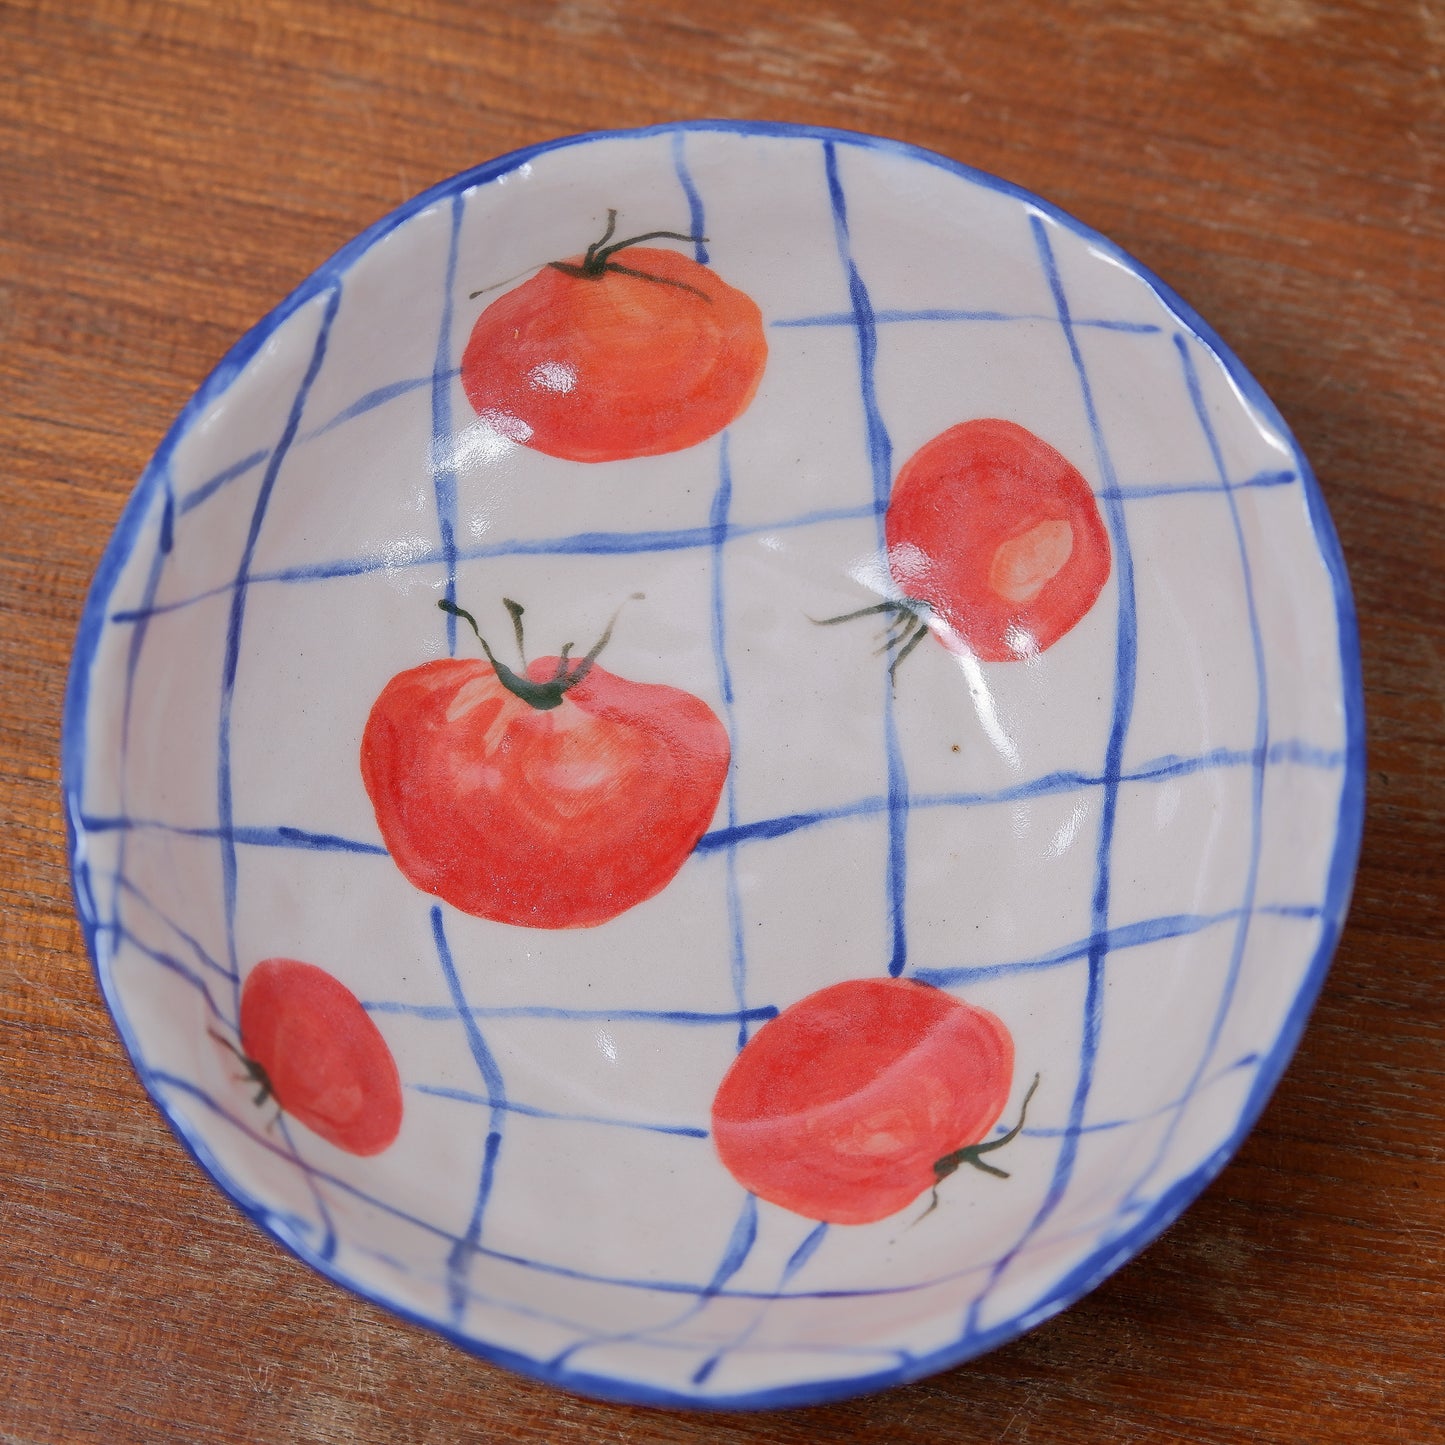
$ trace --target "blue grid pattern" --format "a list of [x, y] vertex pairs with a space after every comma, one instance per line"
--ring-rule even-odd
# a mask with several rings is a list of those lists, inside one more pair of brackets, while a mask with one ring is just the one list
[[[424, 1321], [465, 1345], [535, 1375], [615, 1398], [743, 1405], [806, 1403], [899, 1381], [983, 1351], [1071, 1301], [1165, 1226], [1204, 1185], [1252, 1122], [1292, 1049], [1342, 921], [1358, 834], [1362, 751], [1353, 624], [1344, 574], [1318, 493], [1303, 465], [1231, 478], [1200, 387], [1195, 347], [1229, 355], [1168, 290], [1153, 284], [1184, 324], [1170, 339], [1216, 475], [1184, 483], [1122, 485], [1116, 474], [1078, 334], [1087, 329], [1152, 336], [1161, 326], [1074, 314], [1053, 250], [1053, 228], [1080, 229], [1021, 193], [1054, 313], [876, 308], [854, 255], [839, 149], [880, 144], [841, 134], [777, 130], [818, 143], [851, 310], [772, 320], [775, 328], [838, 327], [852, 332], [873, 495], [863, 502], [745, 525], [732, 521], [733, 464], [726, 432], [706, 522], [676, 530], [578, 533], [542, 539], [458, 543], [456, 471], [433, 466], [438, 546], [398, 561], [356, 556], [267, 571], [252, 566], [271, 495], [289, 452], [343, 424], [421, 390], [429, 390], [436, 455], [453, 433], [454, 301], [466, 190], [519, 163], [521, 156], [449, 183], [358, 240], [231, 356], [178, 422], [128, 509], [97, 577], [74, 666], [66, 719], [65, 772], [77, 899], [106, 992], [145, 1084], [199, 1159], [261, 1224], [320, 1269], [355, 1286], [335, 1265], [338, 1242], [328, 1199], [347, 1196], [444, 1246], [448, 1318]], [[755, 535], [873, 517], [880, 546], [893, 472], [893, 445], [874, 384], [881, 329], [918, 323], [1056, 324], [1067, 345], [1089, 427], [1118, 583], [1113, 697], [1106, 750], [1098, 772], [1056, 771], [989, 792], [912, 793], [886, 677], [878, 678], [887, 788], [835, 808], [743, 819], [731, 771], [718, 824], [697, 847], [724, 856], [732, 1011], [473, 1006], [452, 957], [444, 909], [429, 907], [430, 931], [450, 1004], [442, 1007], [368, 998], [373, 1015], [403, 1015], [461, 1029], [477, 1073], [475, 1089], [414, 1087], [486, 1111], [485, 1140], [469, 1222], [457, 1235], [307, 1161], [283, 1120], [278, 1139], [185, 1077], [146, 1065], [106, 971], [117, 950], [129, 949], [196, 988], [215, 1019], [234, 1027], [243, 973], [235, 941], [238, 848], [281, 849], [385, 858], [378, 844], [286, 823], [238, 826], [232, 798], [231, 716], [248, 597], [257, 586], [298, 585], [399, 567], [442, 571], [447, 600], [456, 601], [458, 566], [492, 557], [705, 551], [711, 555], [712, 641], [723, 714], [737, 760], [749, 744], [737, 731], [724, 562], [730, 543]], [[488, 1018], [626, 1019], [668, 1029], [732, 1029], [738, 1048], [779, 1006], [750, 997], [738, 852], [795, 833], [861, 817], [882, 817], [886, 827], [887, 972], [950, 988], [1040, 970], [1084, 969], [1086, 979], [1075, 1082], [1065, 1118], [1031, 1121], [1026, 1136], [1058, 1144], [1048, 1185], [1012, 1244], [992, 1261], [923, 1282], [853, 1289], [807, 1288], [807, 1266], [827, 1238], [827, 1226], [806, 1227], [771, 1289], [734, 1285], [758, 1238], [758, 1207], [748, 1196], [707, 1280], [660, 1279], [588, 1272], [488, 1246], [485, 1211], [506, 1152], [508, 1119], [517, 1115], [705, 1140], [700, 1121], [650, 1122], [553, 1112], [512, 1096], [486, 1035]], [[1123, 765], [1135, 694], [1137, 642], [1128, 509], [1178, 495], [1218, 495], [1227, 509], [1243, 569], [1256, 691], [1253, 746]], [[1090, 912], [1075, 938], [1043, 954], [963, 967], [916, 967], [909, 960], [906, 918], [909, 816], [1075, 793], [1098, 797], [1101, 815]], [[128, 748], [135, 676], [153, 619], [219, 596], [229, 599], [219, 717], [215, 826], [185, 824], [128, 810], [123, 763], [116, 811], [87, 809], [83, 744], [91, 667], [106, 629], [127, 628], [121, 750]], [[1270, 735], [1268, 678], [1238, 492], [1302, 486], [1337, 590], [1348, 738], [1343, 750]], [[1111, 955], [1217, 928], [1233, 930], [1229, 965], [1205, 1044], [1178, 1098], [1137, 1117], [1086, 1121]], [[1248, 770], [1252, 799], [1247, 884], [1236, 908], [1117, 922], [1111, 912], [1111, 864], [1119, 796], [1124, 785], [1226, 769]], [[323, 369], [350, 262], [422, 205], [449, 201], [445, 296], [431, 376], [402, 378], [361, 395], [324, 421], [305, 427], [310, 389]], [[745, 1396], [707, 1396], [704, 1388], [730, 1351], [747, 1348], [773, 1302], [918, 1293], [963, 1276], [972, 1280], [957, 1340], [944, 1351], [859, 1350], [852, 1374]], [[1168, 1120], [1149, 1164], [1123, 1193], [1114, 1229], [1022, 1318], [985, 1322], [991, 1295], [1067, 1198], [1082, 1139], [1152, 1118]], [[171, 457], [184, 432], [248, 361], [262, 338], [309, 302], [319, 309], [313, 350], [279, 437], [178, 496]], [[1340, 836], [1321, 898], [1257, 899], [1266, 774], [1281, 765], [1341, 775]], [[1274, 1050], [1227, 1061], [1216, 1055], [1254, 919], [1267, 915], [1317, 923], [1320, 937], [1311, 972]], [[128, 876], [127, 839], [140, 831], [215, 842], [221, 859], [227, 950], [218, 959]], [[479, 1288], [471, 1276], [478, 1260], [685, 1301], [678, 1313], [654, 1326], [610, 1333]], [[228, 582], [158, 604], [177, 520], [259, 470], [261, 477], [240, 562]], [[211, 1155], [203, 1136], [172, 1112], [183, 1100], [306, 1176], [317, 1219], [267, 1209]], [[1155, 1195], [1150, 1189], [1193, 1099], [1220, 1079], [1242, 1073], [1253, 1083], [1234, 1136], [1202, 1167]], [[690, 1377], [696, 1396], [590, 1373], [573, 1360], [595, 1344], [640, 1340], [701, 1355]], [[547, 1360], [523, 1356], [468, 1333], [468, 1311], [481, 1304], [552, 1322], [577, 1337]], [[724, 1299], [751, 1303], [751, 1319], [719, 1333], [710, 1351], [667, 1334]], [[156, 544], [137, 606], [109, 607], [121, 570], [155, 525]], [[687, 166], [686, 135], [698, 126], [671, 128], [672, 155], [696, 236], [705, 233], [704, 198]], [[93, 871], [86, 840], [116, 834], [113, 869]], [[141, 936], [132, 909], [173, 938], [170, 949]], [[1235, 377], [1266, 417], [1274, 412], [1241, 373]], [[1099, 1233], [1093, 1226], [1049, 1234], [1049, 1242]], [[447, 650], [456, 652], [455, 617], [447, 616]], [[963, 171], [967, 179], [1008, 192], [1000, 183]]]

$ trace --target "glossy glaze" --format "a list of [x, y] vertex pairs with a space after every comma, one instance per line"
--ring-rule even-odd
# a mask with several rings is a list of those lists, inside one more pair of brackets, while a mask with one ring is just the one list
[[[1066, 1305], [1165, 1226], [1227, 1159], [1283, 1069], [1338, 934], [1357, 837], [1361, 746], [1347, 584], [1308, 468], [1268, 401], [1197, 317], [1107, 242], [1012, 187], [923, 153], [863, 137], [719, 123], [575, 140], [502, 160], [423, 196], [328, 263], [224, 363], [188, 408], [142, 480], [96, 582], [77, 648], [64, 745], [78, 903], [106, 995], [147, 1086], [190, 1148], [260, 1224], [329, 1275], [487, 1355], [565, 1386], [630, 1400], [755, 1406], [815, 1401], [911, 1378], [986, 1350]], [[894, 1213], [834, 1224], [743, 1189], [711, 1138], [714, 1097], [762, 1025], [829, 987], [887, 978], [944, 991], [1012, 1038], [1008, 1081], [921, 1152], [1008, 1135], [1006, 1179], [955, 1167], [922, 1219], [924, 1175], [903, 1172]], [[766, 331], [766, 365], [741, 411], [736, 391], [675, 450], [607, 444], [608, 460], [551, 454], [467, 391], [464, 354], [497, 289], [591, 243], [615, 208], [641, 229], [707, 239], [658, 243], [752, 300]], [[516, 597], [549, 657], [513, 674], [546, 684], [563, 640], [596, 638], [633, 593], [591, 686], [633, 688], [664, 755], [680, 742], [657, 699], [688, 697], [713, 721], [704, 789], [637, 754], [648, 838], [669, 860], [612, 915], [538, 917], [587, 898], [617, 819], [604, 800], [554, 874], [530, 850], [539, 810], [505, 811], [515, 786], [448, 799], [395, 832], [377, 814], [360, 758], [370, 716], [399, 677], [461, 681], [404, 740], [481, 710], [539, 725], [476, 652], [460, 598], [491, 643], [510, 634]], [[1041, 439], [1090, 492], [993, 531], [982, 577], [995, 598], [1022, 609], [1094, 558], [1059, 627], [995, 662], [984, 644], [935, 646], [897, 606], [938, 626], [949, 599], [904, 596], [886, 528], [899, 468], [955, 428], [987, 419]], [[394, 1141], [364, 1158], [306, 1130], [300, 1112], [257, 1122], [251, 1080], [211, 1033], [234, 1034], [246, 978], [273, 957], [318, 967], [358, 999], [396, 1059], [405, 1107]], [[504, 765], [464, 727], [446, 754], [382, 788], [401, 814], [433, 780]], [[507, 855], [527, 858], [532, 923], [439, 880], [470, 857], [520, 897]], [[583, 683], [542, 720], [585, 711]], [[1089, 535], [1107, 529], [1107, 577]]]

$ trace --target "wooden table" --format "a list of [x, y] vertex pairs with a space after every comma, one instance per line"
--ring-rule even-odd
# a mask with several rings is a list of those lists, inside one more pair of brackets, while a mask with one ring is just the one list
[[[0, 1439], [138, 1441], [1399, 1441], [1445, 1441], [1445, 741], [1445, 98], [1445, 5], [1397, 0], [900, 0], [492, 3], [161, 0], [0, 4], [0, 399], [4, 412], [0, 545]], [[425, 185], [499, 152], [566, 132], [699, 116], [763, 117], [874, 130], [928, 146], [1039, 191], [1119, 241], [1197, 305], [1274, 396], [1313, 460], [1342, 536], [1360, 607], [1371, 734], [1370, 808], [1352, 921], [1301, 1050], [1259, 1127], [1221, 1178], [1165, 1237], [1091, 1296], [1035, 1333], [962, 1369], [869, 1400], [771, 1416], [688, 1417], [592, 1404], [500, 1372], [326, 1284], [250, 1227], [188, 1160], [142, 1095], [98, 997], [70, 905], [57, 782], [57, 735], [67, 660], [85, 588], [131, 484], [175, 413], [230, 342], [350, 235]]]

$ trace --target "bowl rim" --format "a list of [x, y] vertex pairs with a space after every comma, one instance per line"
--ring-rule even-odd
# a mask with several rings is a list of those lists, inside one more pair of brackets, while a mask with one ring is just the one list
[[[434, 1332], [470, 1354], [546, 1384], [609, 1402], [700, 1411], [796, 1408], [850, 1399], [947, 1370], [1010, 1342], [1078, 1301], [1162, 1234], [1215, 1178], [1253, 1129], [1297, 1047], [1340, 939], [1351, 896], [1363, 832], [1366, 765], [1365, 710], [1356, 612], [1344, 555], [1319, 484], [1298, 442], [1268, 395], [1209, 324], [1163, 280], [1114, 242], [1061, 208], [1021, 186], [915, 144], [856, 131], [816, 125], [722, 118], [670, 121], [646, 126], [578, 132], [514, 150], [439, 181], [368, 226], [321, 264], [225, 352], [174, 419], [130, 494], [99, 561], [80, 616], [67, 681], [60, 737], [60, 781], [72, 893], [97, 986], [143, 1089], [184, 1149], [231, 1203], [263, 1233], [320, 1275], [406, 1322]], [[1203, 1163], [1171, 1186], [1128, 1230], [1101, 1245], [1059, 1279], [1039, 1302], [997, 1325], [886, 1369], [707, 1397], [591, 1371], [555, 1367], [504, 1345], [476, 1339], [392, 1300], [342, 1273], [318, 1251], [297, 1239], [219, 1163], [200, 1132], [171, 1110], [151, 1078], [97, 944], [102, 925], [91, 890], [81, 810], [87, 760], [85, 745], [91, 681], [111, 595], [134, 549], [176, 448], [213, 402], [222, 397], [283, 322], [341, 278], [378, 241], [421, 212], [472, 187], [487, 184], [548, 153], [601, 141], [642, 139], [692, 132], [819, 141], [876, 151], [939, 168], [1036, 209], [1143, 281], [1187, 330], [1222, 363], [1236, 389], [1286, 441], [1302, 484], [1310, 525], [1331, 582], [1339, 642], [1345, 739], [1341, 795], [1315, 950], [1273, 1043], [1261, 1054], [1253, 1084], [1228, 1137]], [[161, 554], [169, 552], [171, 515], [161, 520]]]

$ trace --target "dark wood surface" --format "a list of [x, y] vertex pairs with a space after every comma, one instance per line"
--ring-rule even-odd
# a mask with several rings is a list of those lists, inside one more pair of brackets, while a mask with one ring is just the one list
[[[1445, 305], [1445, 5], [1436, 0], [874, 0], [712, 0], [712, 4], [405, 0], [91, 0], [31, 5], [0, 2], [0, 1248], [0, 1438], [7, 1442], [416, 1441], [1442, 1441], [1445, 1436]], [[1122, 243], [1207, 315], [1274, 397], [1313, 460], [1345, 545], [1361, 614], [1371, 751], [1369, 819], [1351, 923], [1300, 1052], [1258, 1128], [1220, 1179], [1163, 1239], [1074, 1309], [1002, 1351], [928, 1381], [845, 1405], [766, 1416], [687, 1416], [595, 1405], [495, 1370], [325, 1283], [251, 1228], [188, 1160], [142, 1095], [100, 1003], [70, 906], [56, 770], [65, 668], [84, 591], [130, 487], [176, 411], [231, 342], [343, 241], [425, 185], [508, 149], [568, 132], [697, 116], [769, 117], [877, 131], [930, 147], [1039, 191]]]

